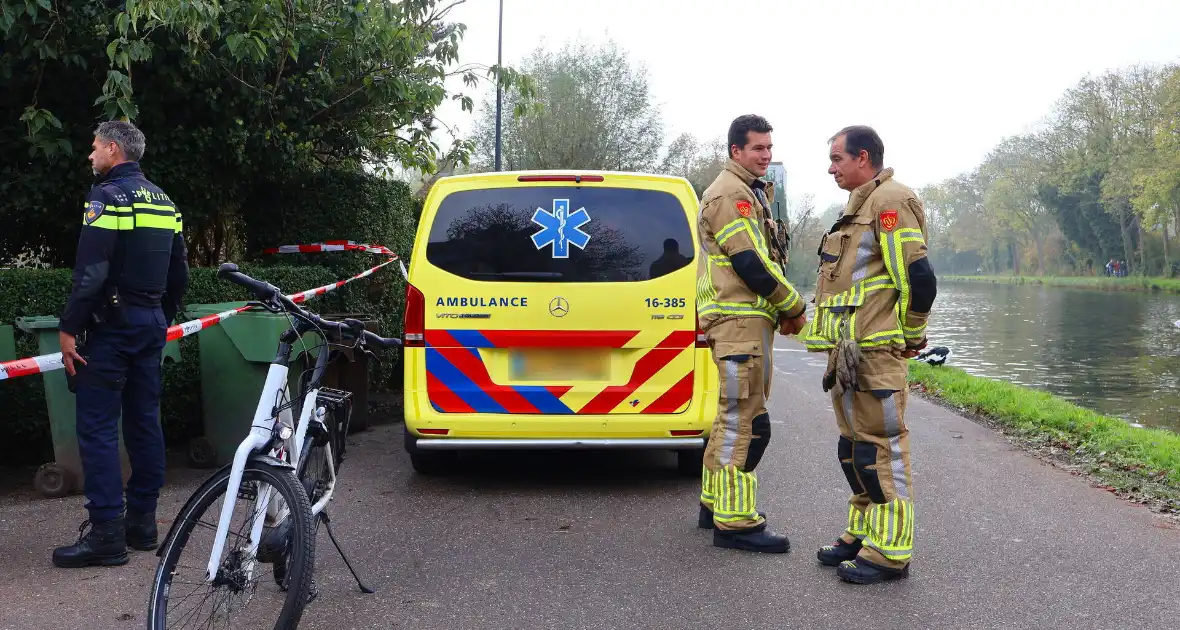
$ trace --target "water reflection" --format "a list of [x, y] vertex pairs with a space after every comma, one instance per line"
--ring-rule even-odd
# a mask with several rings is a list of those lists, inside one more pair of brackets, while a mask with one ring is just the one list
[[1180, 296], [1127, 292], [1113, 292], [1034, 286], [942, 283], [928, 331], [931, 345], [946, 345], [954, 352], [948, 363], [971, 373], [1040, 388], [1085, 407], [1133, 422], [1180, 431], [1180, 329], [1173, 324], [1180, 316]]

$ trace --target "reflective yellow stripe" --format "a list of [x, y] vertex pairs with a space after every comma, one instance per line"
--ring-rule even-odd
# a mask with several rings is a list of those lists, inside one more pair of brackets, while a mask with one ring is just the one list
[[728, 224], [716, 233], [715, 239], [719, 245], [723, 245], [727, 240], [746, 228], [746, 223], [744, 219], [739, 219]]
[[777, 322], [776, 318], [765, 311], [756, 309], [752, 307], [743, 308], [729, 307], [724, 307], [713, 305], [698, 309], [698, 316], [705, 317], [711, 315], [720, 315], [724, 316], [728, 315], [739, 316], [758, 316], [763, 317], [772, 322]]
[[863, 305], [866, 293], [879, 290], [896, 288], [890, 276], [876, 276], [864, 280], [858, 283], [851, 288], [841, 293], [831, 296], [821, 304], [819, 308], [825, 308], [847, 306], [859, 306]]
[[723, 255], [714, 255], [710, 254], [709, 257], [710, 262], [719, 266], [732, 266], [732, 263], [729, 258]]
[[176, 233], [183, 233], [183, 223], [182, 216], [180, 212], [176, 212], [175, 215], [175, 229], [174, 227]]
[[714, 516], [715, 521], [724, 523], [748, 520], [757, 520], [756, 500], [758, 483], [755, 473], [740, 471], [735, 465], [723, 466], [716, 474]]
[[[112, 213], [113, 214], [123, 214], [132, 212], [132, 208], [128, 206], [118, 206], [104, 205], [104, 214]], [[83, 204], [83, 210], [88, 211], [90, 207], [89, 202]]]
[[904, 561], [911, 558], [914, 529], [914, 507], [911, 502], [900, 499], [895, 499], [885, 504], [873, 504], [869, 509], [867, 516], [868, 531], [864, 539], [864, 544], [878, 551], [889, 560]]
[[715, 482], [712, 474], [707, 467], [702, 466], [702, 476], [700, 502], [712, 507], [716, 500], [715, 487]]
[[913, 228], [904, 228], [896, 231], [901, 243], [914, 242], [925, 244], [924, 238], [922, 234], [921, 230]]
[[132, 207], [138, 209], [145, 209], [165, 211], [170, 213], [175, 212], [175, 207], [136, 202], [132, 204]]
[[176, 231], [177, 222], [175, 216], [162, 216], [151, 214], [136, 213], [134, 216], [134, 228], [150, 228], [165, 229], [172, 232]]
[[86, 223], [85, 217], [83, 220], [83, 225], [95, 228], [102, 229], [113, 230], [117, 231], [124, 228], [120, 225], [120, 218], [114, 215], [109, 215], [104, 212], [104, 214], [91, 223]]
[[848, 534], [862, 540], [868, 532], [865, 516], [864, 512], [858, 509], [854, 506], [849, 504], [848, 524], [846, 530]]
[[[748, 225], [747, 230], [754, 235], [755, 249], [761, 261], [778, 283], [788, 289], [788, 297], [774, 307], [781, 311], [790, 311], [801, 298], [793, 286], [786, 278], [780, 265], [770, 259], [766, 241], [761, 231], [752, 219], [744, 219]], [[787, 304], [781, 307], [780, 304]]]
[[777, 310], [785, 313], [791, 311], [800, 300], [800, 296], [795, 292], [791, 291], [786, 299], [774, 305]]
[[899, 229], [897, 233], [881, 233], [880, 244], [886, 266], [892, 279], [900, 294], [896, 306], [896, 315], [901, 325], [905, 325], [905, 314], [909, 311], [910, 301], [910, 289], [904, 261], [904, 248], [901, 241], [901, 234], [911, 234], [915, 231], [911, 228]]

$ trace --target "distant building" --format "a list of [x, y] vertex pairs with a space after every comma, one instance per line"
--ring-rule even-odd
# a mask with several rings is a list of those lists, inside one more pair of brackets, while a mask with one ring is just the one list
[[772, 204], [772, 213], [775, 219], [786, 218], [787, 212], [787, 175], [785, 167], [782, 162], [771, 162], [767, 173], [763, 179], [774, 184], [775, 188], [775, 200]]

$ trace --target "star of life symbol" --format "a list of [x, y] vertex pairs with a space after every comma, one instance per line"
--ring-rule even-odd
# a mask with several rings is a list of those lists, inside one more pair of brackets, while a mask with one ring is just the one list
[[584, 207], [580, 208], [571, 214], [569, 210], [569, 199], [554, 199], [552, 213], [538, 207], [531, 220], [542, 228], [530, 237], [538, 251], [548, 245], [552, 245], [552, 258], [569, 258], [569, 245], [584, 249], [591, 237], [579, 228], [592, 221]]

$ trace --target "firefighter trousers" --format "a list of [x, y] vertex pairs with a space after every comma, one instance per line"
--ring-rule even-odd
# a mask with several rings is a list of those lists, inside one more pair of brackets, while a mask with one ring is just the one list
[[718, 413], [713, 423], [704, 456], [700, 503], [713, 512], [715, 528], [722, 530], [744, 530], [761, 526], [764, 522], [757, 509], [758, 480], [754, 472], [771, 438], [769, 415], [766, 407], [773, 375], [773, 343], [775, 328], [769, 320], [761, 317], [747, 317], [719, 322], [706, 333], [719, 376], [719, 396]]
[[847, 527], [841, 538], [846, 542], [863, 541], [859, 557], [876, 564], [891, 568], [901, 568], [907, 565], [911, 557], [915, 521], [908, 431], [904, 418], [909, 389], [901, 385], [901, 389], [846, 389], [841, 397], [833, 391], [832, 401], [839, 429], [838, 455], [840, 464], [853, 493], [850, 497]]

